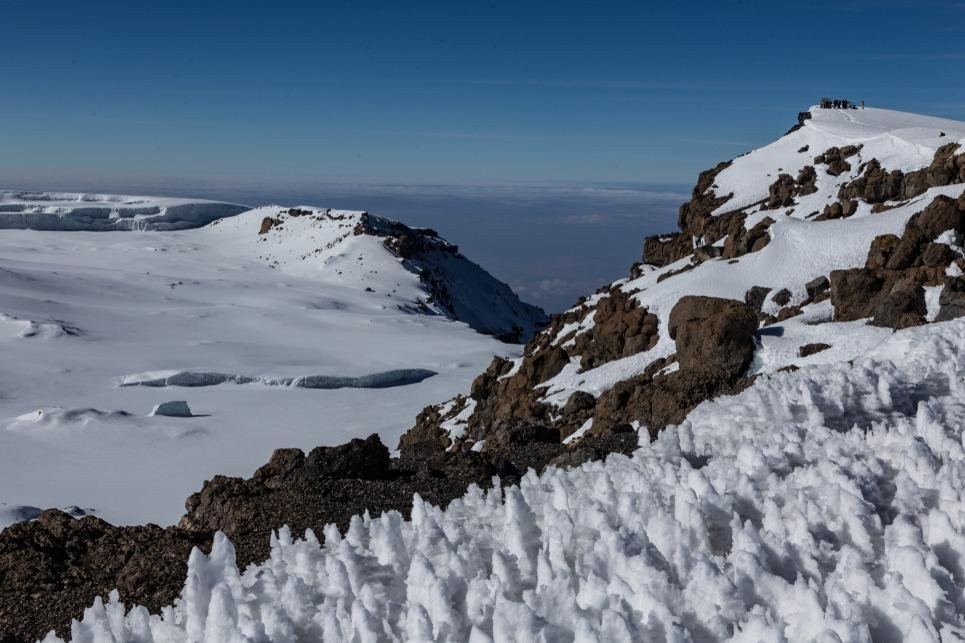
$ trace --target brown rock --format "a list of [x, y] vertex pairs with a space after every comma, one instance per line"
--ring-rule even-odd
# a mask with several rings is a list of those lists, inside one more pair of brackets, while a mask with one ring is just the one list
[[757, 316], [751, 307], [739, 301], [710, 297], [687, 296], [680, 298], [671, 311], [668, 331], [677, 344], [677, 357], [681, 369], [700, 372], [713, 371], [723, 378], [740, 376], [751, 362], [756, 344], [755, 336], [758, 325]]
[[896, 235], [890, 234], [886, 234], [877, 236], [872, 242], [866, 261], [865, 267], [874, 270], [879, 270], [884, 268], [897, 247], [900, 240]]
[[892, 328], [896, 330], [919, 325], [925, 322], [926, 308], [923, 289], [916, 283], [902, 283], [885, 292], [879, 297], [873, 314], [872, 325]]
[[598, 367], [604, 363], [639, 353], [653, 347], [658, 339], [658, 318], [646, 309], [640, 307], [634, 299], [622, 290], [616, 289], [606, 297], [600, 299], [597, 305], [592, 329], [578, 336], [573, 349], [575, 353], [581, 356], [581, 368], [585, 370]]
[[791, 294], [789, 290], [785, 288], [786, 289], [782, 289], [773, 295], [772, 300], [775, 303], [779, 306], [784, 306], [788, 304], [791, 298]]
[[745, 294], [745, 303], [756, 311], [760, 311], [762, 307], [767, 295], [772, 290], [770, 288], [759, 286], [752, 286]]
[[377, 434], [372, 434], [364, 440], [356, 438], [345, 444], [333, 447], [317, 447], [309, 453], [304, 463], [307, 474], [312, 476], [337, 479], [354, 478], [373, 480], [384, 478], [387, 474], [389, 466], [389, 452]]
[[832, 347], [828, 344], [822, 343], [810, 343], [799, 347], [799, 356], [803, 358], [828, 349]]
[[281, 224], [281, 220], [277, 218], [269, 217], [265, 217], [262, 221], [259, 231], [258, 235], [263, 235], [270, 231], [274, 226]]
[[870, 317], [874, 312], [883, 282], [872, 270], [864, 268], [849, 269], [832, 271], [830, 277], [831, 299], [834, 310], [834, 321], [850, 321]]
[[826, 276], [820, 276], [806, 283], [805, 287], [809, 300], [814, 301], [830, 290], [830, 283]]

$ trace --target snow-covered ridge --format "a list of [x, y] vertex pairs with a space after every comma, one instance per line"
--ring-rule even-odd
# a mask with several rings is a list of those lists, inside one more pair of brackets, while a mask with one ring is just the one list
[[[611, 430], [613, 422], [600, 422], [615, 409], [626, 415], [620, 422], [645, 421], [626, 409], [624, 389], [673, 372], [677, 348], [668, 328], [672, 309], [682, 297], [694, 295], [745, 301], [757, 311], [762, 325], [749, 375], [850, 359], [888, 336], [895, 324], [868, 325], [865, 314], [855, 316], [836, 311], [827, 297], [836, 295], [830, 279], [837, 270], [864, 269], [874, 240], [898, 243], [912, 218], [935, 201], [965, 203], [965, 123], [880, 109], [812, 109], [800, 124], [774, 142], [702, 173], [691, 201], [681, 206], [680, 231], [647, 238], [643, 262], [633, 265], [629, 277], [613, 282], [559, 317], [531, 343], [521, 366], [496, 363], [478, 383], [479, 401], [469, 412], [467, 440], [481, 442], [494, 420], [514, 420], [520, 414], [560, 429], [564, 437], [576, 430], [594, 431], [587, 421], [596, 418], [596, 430]], [[943, 288], [961, 275], [965, 260], [961, 247], [962, 215], [946, 230], [933, 231], [933, 237], [916, 241], [912, 230], [904, 247], [915, 265], [890, 266], [868, 274], [890, 288], [900, 286], [919, 296], [906, 296], [895, 308], [905, 305], [925, 323], [937, 319]], [[466, 411], [469, 397], [461, 396], [445, 407], [444, 421]], [[441, 431], [442, 427], [418, 421], [411, 439], [424, 439]], [[928, 265], [920, 258], [925, 244], [933, 245]]]
[[456, 246], [439, 237], [435, 231], [415, 228], [364, 212], [327, 209], [304, 206], [289, 208], [267, 206], [216, 222], [198, 232], [215, 241], [228, 252], [243, 253], [283, 272], [310, 278], [331, 287], [355, 289], [369, 294], [372, 299], [403, 311], [442, 315], [465, 323], [475, 330], [513, 342], [524, 341], [545, 324], [546, 316], [539, 308], [522, 302], [510, 288], [461, 254]]
[[234, 215], [247, 210], [247, 206], [206, 200], [163, 197], [1, 190], [0, 195], [0, 229], [18, 229], [84, 231], [133, 230], [177, 230], [200, 227], [214, 220]]
[[121, 605], [115, 592], [106, 604], [98, 600], [71, 629], [73, 641], [318, 640], [521, 641], [525, 640], [668, 641], [958, 640], [965, 631], [965, 543], [962, 507], [965, 500], [965, 344], [965, 321], [957, 321], [903, 330], [855, 361], [762, 377], [740, 395], [701, 404], [681, 426], [670, 429], [629, 458], [617, 456], [570, 471], [548, 469], [542, 476], [528, 475], [517, 488], [484, 492], [475, 487], [444, 511], [417, 500], [409, 522], [394, 513], [356, 518], [344, 537], [333, 525], [324, 529], [324, 546], [311, 531], [298, 540], [284, 527], [273, 540], [270, 560], [242, 571], [235, 566], [233, 546], [217, 536], [210, 556], [194, 550], [180, 601], [158, 614]]

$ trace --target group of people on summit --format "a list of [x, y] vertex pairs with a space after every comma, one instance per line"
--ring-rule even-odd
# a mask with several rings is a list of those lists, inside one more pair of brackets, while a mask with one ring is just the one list
[[[820, 107], [826, 109], [858, 109], [857, 105], [848, 100], [840, 99], [822, 98], [821, 101]], [[862, 100], [860, 104], [860, 108], [864, 109], [864, 101]]]

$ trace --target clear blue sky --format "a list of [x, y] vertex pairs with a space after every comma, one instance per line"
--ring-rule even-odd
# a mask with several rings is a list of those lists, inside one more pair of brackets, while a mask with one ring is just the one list
[[666, 2], [523, 1], [375, 2], [101, 2], [0, 0], [0, 184], [7, 186], [53, 180], [124, 182], [132, 177], [263, 180], [282, 178], [350, 177], [383, 181], [453, 183], [692, 183], [697, 170], [773, 139], [794, 122], [795, 113], [826, 93], [875, 105], [965, 119], [965, 3], [952, 1]]

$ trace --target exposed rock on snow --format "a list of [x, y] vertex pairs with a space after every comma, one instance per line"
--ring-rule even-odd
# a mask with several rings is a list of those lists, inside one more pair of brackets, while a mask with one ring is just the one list
[[43, 230], [106, 231], [111, 230], [177, 230], [200, 227], [220, 218], [232, 216], [248, 210], [247, 206], [195, 199], [74, 193], [0, 191], [0, 229], [8, 228]]
[[[955, 279], [946, 275], [951, 262], [961, 260], [960, 252], [953, 250], [948, 244], [935, 242], [941, 235], [948, 232], [950, 237], [960, 237], [965, 231], [965, 191], [962, 196], [955, 200], [945, 196], [938, 196], [923, 210], [909, 219], [901, 237], [891, 234], [878, 236], [872, 241], [864, 267], [832, 271], [831, 276], [831, 295], [836, 320], [847, 321], [870, 317], [873, 324], [899, 329], [926, 322], [925, 288], [947, 285]], [[951, 319], [953, 309], [950, 305], [942, 319]]]
[[186, 401], [167, 401], [159, 404], [154, 407], [149, 415], [153, 416], [186, 417], [192, 417], [192, 413]]

